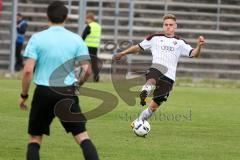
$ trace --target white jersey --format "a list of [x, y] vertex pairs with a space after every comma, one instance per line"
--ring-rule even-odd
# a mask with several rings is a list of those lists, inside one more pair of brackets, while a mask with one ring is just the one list
[[184, 56], [191, 57], [191, 55], [193, 48], [183, 40], [175, 36], [173, 37], [167, 37], [163, 34], [155, 34], [148, 37], [140, 43], [138, 44], [140, 48], [144, 50], [149, 49], [151, 50], [153, 58], [152, 61], [153, 64], [159, 64], [164, 66], [167, 68], [167, 72], [162, 74], [175, 81], [176, 71], [178, 61], [180, 57], [180, 56]]

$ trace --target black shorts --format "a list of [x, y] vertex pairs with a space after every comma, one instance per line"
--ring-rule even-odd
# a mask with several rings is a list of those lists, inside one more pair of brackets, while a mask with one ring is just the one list
[[166, 101], [168, 97], [170, 92], [172, 89], [174, 82], [173, 80], [169, 78], [164, 75], [158, 70], [154, 68], [150, 68], [147, 72], [146, 76], [146, 80], [151, 79], [155, 79], [156, 83], [156, 87], [153, 93], [153, 98], [154, 102], [155, 102], [159, 105], [164, 101]]
[[[80, 109], [78, 97], [73, 94], [74, 90], [73, 87], [61, 87], [61, 90], [65, 90], [67, 92], [65, 93], [69, 92], [69, 94], [62, 94], [58, 92], [55, 92], [52, 88], [44, 86], [39, 86], [39, 84], [36, 88], [33, 96], [32, 105], [30, 112], [29, 118], [28, 133], [31, 135], [42, 135], [44, 134], [49, 135], [50, 133], [50, 125], [52, 121], [55, 117], [54, 110], [55, 104], [61, 100], [62, 100], [67, 98], [73, 100], [74, 102], [71, 107], [71, 112], [76, 113], [78, 113], [82, 111]], [[60, 120], [61, 123], [67, 132], [70, 132], [74, 135], [76, 135], [85, 131], [86, 131], [85, 125], [86, 121], [78, 122], [64, 122]]]

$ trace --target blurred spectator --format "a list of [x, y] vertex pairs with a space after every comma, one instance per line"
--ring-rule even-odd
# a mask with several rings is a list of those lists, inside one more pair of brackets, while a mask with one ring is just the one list
[[101, 35], [102, 30], [100, 24], [99, 24], [95, 21], [95, 17], [94, 13], [90, 12], [92, 13], [88, 13], [86, 17], [86, 23], [87, 25], [82, 34], [82, 37], [86, 44], [88, 48], [91, 59], [92, 65], [93, 76], [93, 80], [94, 82], [98, 82], [99, 80], [99, 70], [100, 70], [98, 61], [97, 57], [98, 49], [100, 45]]
[[0, 0], [0, 15], [1, 17], [2, 9], [2, 0]]
[[21, 52], [23, 44], [24, 44], [25, 35], [28, 24], [26, 20], [23, 17], [21, 13], [18, 13], [17, 16], [17, 33], [16, 46], [16, 50], [15, 57], [16, 55], [15, 71], [20, 71], [23, 67], [23, 60]]

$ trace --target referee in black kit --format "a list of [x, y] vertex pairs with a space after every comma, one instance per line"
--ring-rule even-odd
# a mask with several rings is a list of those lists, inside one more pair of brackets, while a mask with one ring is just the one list
[[[47, 7], [47, 14], [49, 21], [49, 28], [41, 32], [34, 34], [29, 41], [25, 51], [24, 56], [27, 60], [23, 70], [22, 85], [22, 90], [19, 105], [21, 109], [25, 110], [28, 108], [25, 104], [28, 97], [28, 93], [32, 77], [36, 87], [32, 101], [29, 120], [28, 132], [30, 136], [27, 151], [27, 160], [39, 160], [40, 158], [39, 154], [40, 146], [42, 142], [44, 134], [49, 136], [50, 132], [50, 125], [55, 116], [54, 111], [54, 107], [58, 102], [67, 98], [72, 100], [74, 102], [71, 107], [71, 112], [78, 113], [82, 112], [80, 111], [78, 96], [74, 94], [74, 89], [73, 84], [77, 83], [81, 85], [85, 82], [91, 73], [91, 66], [89, 62], [90, 56], [89, 58], [88, 50], [81, 37], [74, 33], [64, 28], [64, 24], [67, 17], [68, 10], [61, 1], [54, 1]], [[85, 160], [98, 160], [98, 154], [94, 145], [91, 141], [86, 130], [84, 121], [74, 122], [65, 122], [60, 120], [67, 133], [71, 132], [75, 140], [81, 146]], [[73, 59], [78, 60], [82, 69], [82, 75], [77, 81], [73, 71], [76, 63], [71, 63], [65, 64]], [[50, 82], [50, 78], [52, 75], [60, 66], [63, 72], [69, 73], [67, 77], [63, 77], [63, 74], [59, 74], [54, 77], [53, 82], [58, 82], [62, 79], [64, 79], [64, 84]], [[60, 93], [53, 90], [53, 88], [57, 89], [61, 88], [64, 93]]]

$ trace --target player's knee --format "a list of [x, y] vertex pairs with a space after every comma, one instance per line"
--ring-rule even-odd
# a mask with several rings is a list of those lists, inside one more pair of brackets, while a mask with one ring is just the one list
[[148, 83], [152, 85], [156, 85], [156, 80], [152, 78], [150, 79], [148, 79], [147, 82]]
[[158, 107], [151, 107], [152, 112], [153, 112], [157, 111]]
[[87, 139], [89, 139], [89, 137], [86, 131], [81, 133], [80, 133], [74, 136], [75, 139], [78, 144], [81, 144], [81, 142]]
[[29, 143], [38, 143], [40, 145], [42, 142], [42, 136], [38, 136], [30, 135]]
[[158, 109], [160, 105], [159, 105], [153, 101], [152, 102], [149, 107], [150, 107], [151, 111], [154, 112]]

